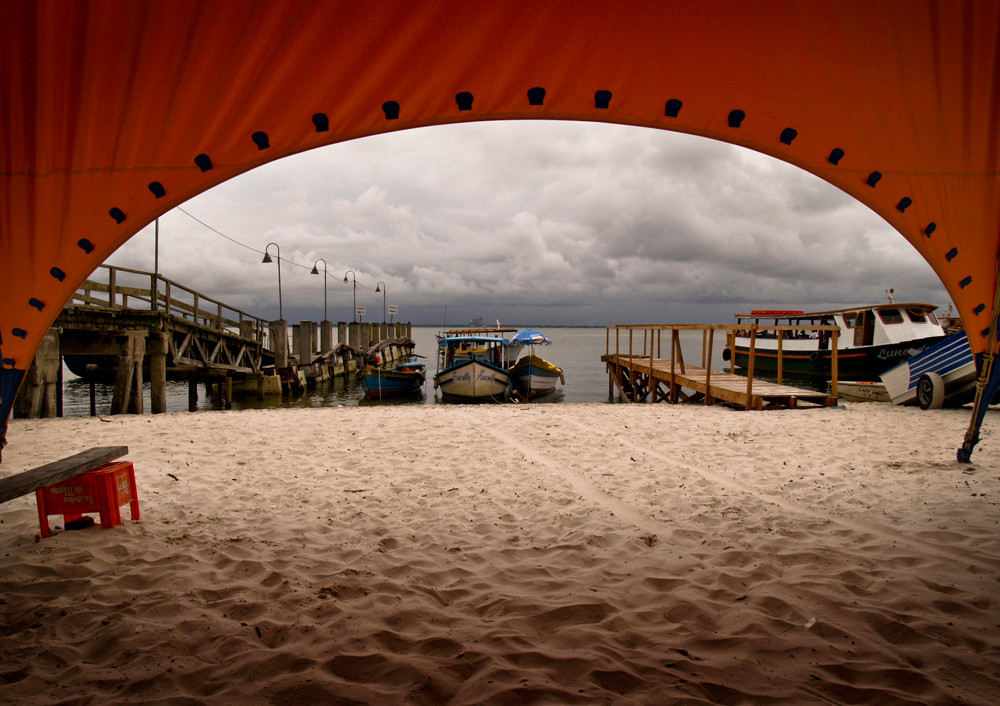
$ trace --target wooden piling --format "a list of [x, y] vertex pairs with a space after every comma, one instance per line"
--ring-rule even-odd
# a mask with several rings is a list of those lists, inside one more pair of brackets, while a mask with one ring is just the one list
[[146, 344], [150, 359], [150, 390], [151, 412], [155, 414], [166, 412], [166, 389], [168, 344], [166, 332], [155, 332], [148, 335]]

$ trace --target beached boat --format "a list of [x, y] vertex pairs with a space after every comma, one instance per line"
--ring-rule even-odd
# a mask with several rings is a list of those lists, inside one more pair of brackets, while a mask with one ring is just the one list
[[[881, 374], [881, 378], [894, 404], [917, 404], [925, 410], [945, 406], [958, 406], [972, 401], [975, 394], [977, 372], [973, 354], [964, 330], [950, 336], [933, 346], [927, 348]], [[995, 397], [991, 404], [998, 402]]]
[[519, 358], [509, 370], [513, 390], [521, 399], [528, 400], [534, 397], [551, 393], [555, 388], [557, 380], [565, 384], [563, 369], [534, 354], [534, 345], [551, 345], [551, 339], [535, 329], [525, 329], [517, 333], [512, 339], [512, 345], [528, 346], [529, 354]]
[[[748, 368], [752, 326], [838, 326], [838, 379], [849, 380], [877, 381], [881, 373], [918, 352], [944, 339], [946, 334], [934, 314], [936, 307], [930, 303], [890, 303], [816, 312], [777, 310], [758, 310], [736, 315], [738, 329], [731, 335], [723, 358], [733, 362], [736, 368]], [[778, 369], [779, 333], [783, 374], [791, 376], [831, 376], [832, 332], [770, 331], [764, 329], [755, 333], [754, 373], [774, 374]]]
[[507, 369], [510, 363], [509, 352], [509, 340], [498, 335], [463, 335], [448, 331], [449, 335], [438, 338], [438, 371], [434, 377], [434, 387], [441, 390], [444, 399], [455, 401], [504, 401], [508, 393], [510, 378]]
[[379, 399], [402, 396], [414, 393], [421, 389], [426, 379], [426, 366], [414, 358], [389, 366], [366, 365], [364, 369], [364, 383], [366, 390], [366, 396], [371, 399]]

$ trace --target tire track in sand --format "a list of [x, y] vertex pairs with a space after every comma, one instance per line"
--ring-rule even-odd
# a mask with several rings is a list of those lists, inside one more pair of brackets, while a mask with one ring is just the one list
[[[864, 531], [881, 538], [908, 546], [925, 554], [950, 562], [962, 561], [992, 567], [1000, 567], [1000, 559], [970, 548], [953, 545], [943, 546], [938, 543], [920, 538], [873, 520], [856, 515], [846, 517], [830, 512], [817, 510], [761, 490], [751, 484], [732, 477], [711, 471], [700, 465], [658, 452], [651, 447], [643, 447], [643, 453], [662, 463], [683, 468], [686, 472], [695, 474], [725, 489], [740, 492], [788, 513], [819, 522], [827, 522], [849, 532]], [[654, 533], [670, 531], [675, 525], [654, 518], [626, 502], [606, 492], [579, 473], [568, 468], [562, 463], [547, 456], [546, 451], [537, 448], [528, 441], [517, 438], [512, 434], [491, 427], [487, 432], [563, 480], [584, 499], [605, 507], [619, 518], [632, 524], [641, 530]], [[601, 430], [588, 427], [568, 417], [560, 421], [562, 425], [575, 427], [586, 438], [592, 442], [595, 434], [602, 434]], [[605, 434], [609, 442], [621, 446], [622, 442], [615, 434]], [[626, 456], [628, 451], [623, 448], [621, 453]]]

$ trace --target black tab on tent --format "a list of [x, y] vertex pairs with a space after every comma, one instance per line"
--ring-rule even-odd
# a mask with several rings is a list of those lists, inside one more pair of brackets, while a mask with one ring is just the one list
[[744, 111], [736, 109], [730, 112], [728, 118], [728, 123], [729, 127], [739, 128], [746, 115]]
[[398, 119], [400, 112], [400, 106], [398, 102], [394, 101], [383, 102], [382, 109], [387, 120], [393, 120]]
[[471, 110], [473, 101], [473, 95], [468, 92], [461, 92], [455, 95], [456, 102], [460, 111], [466, 111]]
[[881, 173], [877, 171], [872, 171], [869, 175], [865, 183], [870, 187], [874, 188], [879, 181], [882, 177]]
[[609, 107], [612, 96], [611, 92], [607, 90], [598, 90], [595, 94], [595, 108], [600, 109], [608, 109]]
[[208, 155], [203, 153], [196, 156], [194, 160], [196, 165], [200, 167], [202, 172], [206, 172], [212, 169], [213, 167], [211, 160]]
[[780, 140], [783, 144], [790, 145], [797, 135], [797, 131], [794, 129], [789, 127], [784, 129], [781, 134]]
[[324, 132], [329, 130], [329, 123], [328, 116], [323, 113], [317, 113], [312, 116], [312, 120], [315, 126], [317, 132]]
[[266, 133], [262, 131], [254, 132], [251, 137], [257, 146], [258, 150], [262, 150], [266, 149], [270, 147], [268, 137]]
[[665, 116], [670, 117], [677, 117], [682, 106], [682, 101], [678, 99], [669, 99], [665, 105]]
[[901, 212], [905, 212], [905, 211], [912, 203], [912, 199], [908, 197], [903, 197], [897, 205], [897, 209]]
[[530, 88], [527, 93], [529, 101], [529, 105], [543, 105], [546, 92], [544, 88], [538, 87]]
[[95, 249], [93, 244], [87, 239], [83, 238], [78, 241], [77, 245], [82, 249], [89, 255]]
[[110, 209], [109, 214], [116, 222], [116, 223], [120, 224], [126, 220], [126, 216], [121, 210], [120, 208], [115, 207]]
[[828, 158], [828, 161], [835, 166], [839, 164], [839, 161], [843, 158], [845, 154], [843, 150], [839, 148], [834, 148], [831, 152]]
[[162, 198], [165, 194], [165, 189], [161, 183], [157, 181], [149, 183], [148, 187], [149, 189], [157, 199]]

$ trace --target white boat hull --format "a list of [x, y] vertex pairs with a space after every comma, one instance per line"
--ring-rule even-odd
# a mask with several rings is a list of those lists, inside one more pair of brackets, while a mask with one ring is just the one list
[[561, 368], [537, 356], [531, 355], [520, 360], [510, 369], [511, 385], [521, 396], [527, 398], [547, 394], [554, 390], [558, 381], [564, 381]]
[[472, 401], [481, 400], [503, 401], [506, 396], [510, 380], [509, 373], [477, 360], [468, 360], [439, 373], [434, 378], [435, 388], [439, 388], [446, 398]]

